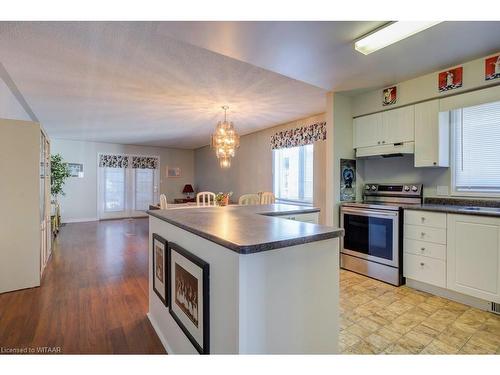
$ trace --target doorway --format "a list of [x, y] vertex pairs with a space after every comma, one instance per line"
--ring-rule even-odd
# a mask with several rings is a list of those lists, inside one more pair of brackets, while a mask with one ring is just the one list
[[98, 205], [99, 219], [116, 219], [120, 218], [145, 216], [145, 211], [149, 209], [149, 205], [158, 202], [159, 198], [159, 157], [155, 156], [120, 155], [99, 154], [98, 159], [99, 163], [98, 168]]

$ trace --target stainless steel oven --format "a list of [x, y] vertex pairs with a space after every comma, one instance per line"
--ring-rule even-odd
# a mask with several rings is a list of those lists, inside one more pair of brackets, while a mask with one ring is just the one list
[[402, 252], [403, 206], [414, 204], [420, 204], [422, 200], [422, 186], [417, 184], [398, 185], [366, 184], [364, 190], [364, 201], [359, 203], [343, 203], [340, 210], [340, 222], [346, 233], [341, 241], [341, 267], [350, 270], [396, 285], [400, 285], [404, 283], [402, 268]]
[[381, 210], [366, 209], [350, 207], [341, 207], [341, 225], [345, 230], [345, 235], [343, 238], [343, 253], [395, 267], [399, 266], [399, 211]]

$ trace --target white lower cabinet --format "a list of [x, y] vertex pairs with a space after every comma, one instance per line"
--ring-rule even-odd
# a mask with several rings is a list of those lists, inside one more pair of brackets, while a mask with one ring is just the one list
[[480, 216], [448, 214], [447, 223], [448, 227], [447, 260], [447, 288], [458, 292], [494, 302], [500, 303], [500, 218]]
[[446, 263], [444, 260], [436, 259], [420, 255], [416, 255], [408, 253], [404, 253], [404, 265], [403, 263], [405, 277], [409, 278], [429, 284], [435, 285], [441, 287], [446, 287]]
[[405, 210], [404, 243], [403, 266], [404, 276], [411, 279], [425, 283], [445, 288], [446, 286], [446, 214], [421, 211], [417, 211]]
[[422, 241], [410, 239], [404, 239], [404, 245], [405, 253], [429, 257], [436, 259], [446, 260], [446, 244], [441, 244]]
[[420, 225], [410, 225], [406, 224], [404, 229], [405, 233], [405, 238], [422, 241], [441, 244], [446, 244], [446, 229], [440, 228], [436, 228]]
[[419, 211], [405, 210], [404, 240], [404, 252], [403, 256], [404, 276], [410, 279], [437, 286], [466, 295], [493, 302], [500, 303], [500, 218], [496, 217], [439, 213], [428, 213]]

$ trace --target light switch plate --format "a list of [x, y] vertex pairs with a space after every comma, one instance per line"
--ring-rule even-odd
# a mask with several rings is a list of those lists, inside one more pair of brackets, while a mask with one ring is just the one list
[[447, 186], [437, 186], [437, 195], [440, 196], [447, 196], [449, 193], [449, 187]]

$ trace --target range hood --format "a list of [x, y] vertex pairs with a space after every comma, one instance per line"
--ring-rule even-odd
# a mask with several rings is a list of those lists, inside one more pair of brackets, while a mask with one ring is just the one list
[[414, 154], [414, 142], [404, 142], [400, 143], [390, 144], [385, 145], [364, 147], [360, 147], [356, 149], [356, 158], [381, 157], [395, 157], [402, 156], [406, 154]]

